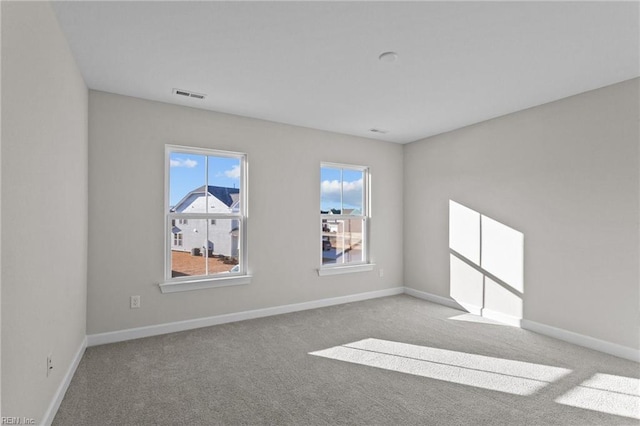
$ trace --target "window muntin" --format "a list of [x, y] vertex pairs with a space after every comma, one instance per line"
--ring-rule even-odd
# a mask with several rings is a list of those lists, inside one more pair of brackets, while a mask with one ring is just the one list
[[368, 228], [368, 169], [364, 167], [321, 163], [321, 199], [320, 203], [321, 217], [321, 268], [334, 267], [368, 263], [368, 250], [367, 246]]
[[167, 146], [167, 200], [166, 205], [167, 245], [165, 281], [188, 281], [246, 275], [246, 155], [241, 153], [173, 146]]

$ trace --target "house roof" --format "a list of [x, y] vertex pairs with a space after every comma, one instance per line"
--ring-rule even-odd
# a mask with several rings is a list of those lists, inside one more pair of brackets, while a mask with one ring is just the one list
[[[233, 205], [235, 201], [239, 199], [239, 188], [232, 188], [213, 186], [208, 186], [208, 193], [212, 195], [217, 198], [230, 208]], [[204, 190], [205, 186], [202, 186], [193, 192], [201, 192]]]
[[231, 188], [207, 185], [203, 185], [191, 191], [181, 200], [173, 207], [172, 206], [171, 211], [176, 211], [180, 205], [186, 201], [192, 194], [204, 193], [206, 187], [209, 194], [215, 197], [225, 204], [226, 206], [230, 207], [234, 204], [239, 200], [239, 188]]

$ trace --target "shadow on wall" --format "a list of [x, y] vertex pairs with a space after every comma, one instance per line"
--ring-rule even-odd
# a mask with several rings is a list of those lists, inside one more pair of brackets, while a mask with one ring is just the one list
[[450, 296], [465, 309], [473, 314], [480, 315], [520, 327], [523, 316], [524, 284], [524, 235], [517, 231], [499, 222], [481, 214], [452, 200], [449, 200], [449, 238], [450, 260]]

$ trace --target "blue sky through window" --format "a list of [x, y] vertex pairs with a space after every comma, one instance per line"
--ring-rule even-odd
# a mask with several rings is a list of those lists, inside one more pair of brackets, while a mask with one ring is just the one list
[[356, 209], [362, 212], [363, 208], [363, 171], [348, 169], [344, 169], [325, 167], [321, 167], [321, 210], [326, 211], [333, 209], [342, 210], [343, 208], [348, 209]]
[[206, 159], [208, 158], [208, 185], [234, 188], [239, 188], [240, 182], [240, 159], [214, 156], [207, 156], [204, 155], [173, 152], [170, 155], [170, 180], [169, 184], [170, 200], [170, 205], [173, 206], [177, 203], [187, 194], [193, 190], [205, 184], [206, 175], [205, 170]]

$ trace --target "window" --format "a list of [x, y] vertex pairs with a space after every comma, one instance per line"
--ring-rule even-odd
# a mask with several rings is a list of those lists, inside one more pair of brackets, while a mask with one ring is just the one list
[[360, 265], [365, 267], [357, 270], [372, 270], [369, 263], [367, 242], [369, 225], [368, 192], [369, 172], [367, 167], [321, 163], [321, 198], [320, 202], [321, 230], [321, 267], [319, 271], [320, 275], [326, 275], [322, 271], [335, 270], [339, 267]]
[[163, 292], [170, 292], [226, 285], [248, 283], [246, 250], [247, 195], [246, 186], [246, 154], [168, 145], [166, 149], [166, 205], [165, 209], [166, 225], [166, 251], [165, 282], [160, 285]]

